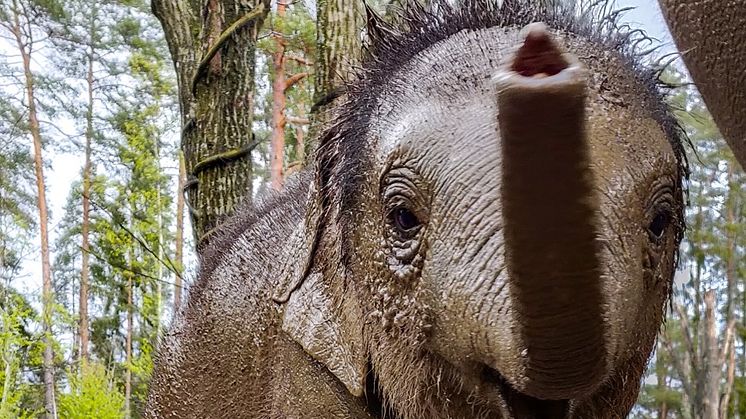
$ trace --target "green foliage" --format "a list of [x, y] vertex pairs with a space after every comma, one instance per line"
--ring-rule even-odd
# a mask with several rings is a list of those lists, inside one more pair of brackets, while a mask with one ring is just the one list
[[[172, 239], [172, 217], [170, 213], [173, 199], [168, 177], [160, 165], [167, 146], [161, 142], [170, 127], [170, 95], [174, 94], [174, 84], [162, 56], [156, 54], [161, 48], [132, 51], [127, 62], [127, 75], [132, 81], [130, 94], [118, 100], [106, 122], [109, 148], [107, 167], [93, 179], [91, 191], [90, 246], [90, 295], [96, 309], [90, 320], [91, 356], [110, 371], [119, 387], [123, 385], [126, 372], [132, 372], [132, 402], [135, 414], [144, 403], [152, 367], [152, 354], [162, 320], [163, 301], [168, 297], [162, 285], [172, 277], [168, 244]], [[74, 280], [79, 268], [77, 257], [81, 252], [74, 244], [80, 241], [80, 184], [74, 184], [71, 190], [62, 225], [55, 270]], [[130, 363], [125, 362], [127, 326], [123, 321], [130, 309], [133, 313], [133, 357]], [[133, 305], [127, 305], [128, 282], [131, 277], [133, 282]]]
[[[0, 137], [0, 149], [5, 150], [0, 156], [0, 278], [10, 281], [20, 268], [20, 264], [25, 254], [30, 251], [30, 242], [36, 225], [33, 210], [36, 197], [29, 185], [32, 185], [33, 168], [30, 154], [27, 147], [23, 147], [11, 137]], [[0, 119], [0, 127], [7, 120]]]
[[638, 402], [639, 405], [651, 411], [655, 411], [660, 405], [665, 404], [670, 411], [679, 411], [683, 408], [682, 401], [682, 396], [681, 392], [664, 386], [652, 385], [644, 385], [641, 392]]
[[[257, 44], [257, 51], [265, 57], [257, 63], [260, 76], [257, 89], [264, 100], [257, 100], [255, 120], [262, 122], [255, 133], [258, 138], [269, 138], [272, 124], [272, 102], [271, 85], [275, 77], [275, 70], [272, 64], [272, 56], [277, 50], [277, 36], [281, 37], [285, 47], [284, 62], [286, 79], [296, 74], [310, 73], [286, 92], [286, 116], [301, 118], [308, 118], [312, 104], [314, 80], [313, 69], [313, 62], [316, 55], [316, 22], [302, 2], [293, 2], [287, 6], [285, 17], [280, 17], [274, 11], [265, 26], [272, 36], [261, 37]], [[300, 159], [296, 132], [300, 128], [304, 133], [308, 130], [306, 126], [289, 123], [285, 125], [285, 163], [288, 165]], [[269, 145], [268, 141], [258, 147], [262, 160], [255, 167], [255, 177], [265, 179], [269, 177], [268, 170], [262, 170], [268, 166]]]
[[40, 367], [42, 346], [40, 336], [31, 330], [32, 323], [37, 320], [37, 314], [23, 296], [11, 289], [0, 286], [0, 355], [1, 359], [0, 368], [0, 387], [2, 394], [0, 401], [0, 418], [29, 417], [35, 416], [40, 406], [40, 401], [29, 383], [22, 378], [22, 369], [27, 366]]
[[68, 372], [69, 379], [69, 392], [60, 394], [59, 401], [59, 414], [61, 419], [114, 419], [122, 417], [124, 406], [124, 396], [115, 385], [113, 375], [107, 371], [103, 365], [95, 362], [91, 363], [83, 362], [80, 373]]
[[[60, 390], [69, 391], [58, 399], [61, 417], [121, 417], [123, 413], [122, 396], [125, 372], [132, 371], [132, 414], [136, 417], [145, 397], [152, 366], [153, 349], [161, 326], [164, 301], [169, 297], [164, 285], [172, 281], [171, 259], [173, 182], [162, 166], [174, 152], [177, 126], [175, 79], [161, 29], [145, 0], [11, 0], [0, 3], [0, 43], [3, 48], [0, 60], [0, 258], [0, 292], [21, 297], [10, 285], [26, 272], [24, 265], [37, 250], [35, 241], [36, 201], [33, 164], [29, 150], [27, 118], [20, 54], [9, 56], [4, 53], [14, 48], [13, 17], [20, 12], [22, 36], [34, 40], [33, 81], [37, 94], [43, 134], [55, 151], [82, 155], [84, 138], [91, 138], [93, 167], [90, 197], [90, 276], [89, 305], [91, 364], [82, 370], [77, 368], [78, 300], [82, 254], [82, 180], [73, 184], [62, 210], [55, 236], [53, 271], [56, 303], [53, 334], [64, 337], [54, 344]], [[39, 414], [44, 401], [40, 375], [42, 348], [37, 315], [2, 300], [1, 325], [4, 367], [0, 372], [4, 393], [0, 407], [0, 418]], [[124, 362], [126, 326], [123, 321], [128, 311], [132, 312], [133, 357], [130, 363]], [[134, 278], [133, 303], [127, 304], [127, 279]]]

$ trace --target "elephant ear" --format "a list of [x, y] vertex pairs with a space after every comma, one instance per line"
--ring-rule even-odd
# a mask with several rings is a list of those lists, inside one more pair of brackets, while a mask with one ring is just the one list
[[[335, 215], [322, 211], [317, 187], [313, 182], [309, 192], [307, 213], [303, 223], [295, 230], [286, 247], [283, 260], [287, 262], [281, 271], [278, 287], [272, 298], [277, 302], [285, 305], [281, 328], [312, 357], [327, 367], [346, 387], [356, 398], [363, 395], [367, 362], [362, 336], [363, 317], [359, 307], [350, 296], [345, 286], [348, 275], [341, 259], [341, 248], [338, 226], [334, 224]], [[322, 215], [326, 222], [322, 223]]]

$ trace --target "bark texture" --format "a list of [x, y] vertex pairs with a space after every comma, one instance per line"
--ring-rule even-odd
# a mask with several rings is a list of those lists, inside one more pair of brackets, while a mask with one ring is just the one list
[[251, 150], [255, 144], [252, 131], [254, 99], [255, 44], [258, 31], [269, 9], [269, 0], [211, 0], [205, 3], [195, 0], [153, 0], [152, 7], [163, 27], [177, 74], [182, 120], [182, 143], [188, 176], [188, 198], [194, 234], [198, 250], [204, 249], [211, 233], [252, 191]]
[[317, 102], [341, 86], [353, 76], [353, 67], [360, 62], [362, 52], [361, 45], [361, 35], [364, 24], [364, 16], [361, 2], [356, 0], [352, 2], [348, 0], [318, 0], [317, 5], [317, 50], [315, 88], [315, 98]]
[[314, 64], [315, 72], [314, 99], [315, 105], [311, 110], [312, 114], [309, 139], [306, 143], [307, 150], [305, 155], [311, 155], [316, 146], [315, 138], [322, 129], [334, 116], [330, 112], [328, 105], [337, 97], [343, 94], [345, 82], [353, 77], [354, 67], [361, 61], [362, 53], [361, 33], [365, 23], [363, 6], [361, 0], [317, 0], [317, 56]]

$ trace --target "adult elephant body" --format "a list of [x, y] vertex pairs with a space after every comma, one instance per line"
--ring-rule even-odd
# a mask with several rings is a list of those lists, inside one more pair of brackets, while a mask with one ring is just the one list
[[682, 53], [683, 60], [715, 121], [742, 167], [746, 169], [746, 30], [746, 0], [659, 0], [662, 10], [678, 48]]
[[324, 131], [313, 167], [290, 182], [286, 191], [240, 212], [204, 255], [200, 276], [160, 348], [146, 412], [147, 417], [436, 418], [581, 418], [625, 416], [633, 404], [662, 319], [683, 227], [682, 180], [687, 172], [678, 127], [668, 111], [653, 73], [637, 64], [631, 34], [614, 31], [614, 21], [518, 6], [513, 2], [470, 0], [454, 11], [447, 1], [434, 1], [431, 11], [410, 5], [402, 19], [410, 28], [402, 32], [371, 15], [368, 27], [373, 44], [362, 78], [352, 86], [338, 120]]

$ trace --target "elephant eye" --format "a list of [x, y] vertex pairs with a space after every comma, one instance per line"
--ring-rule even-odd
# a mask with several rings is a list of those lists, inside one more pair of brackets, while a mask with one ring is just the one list
[[656, 241], [660, 240], [663, 236], [670, 223], [670, 215], [666, 212], [658, 212], [650, 223], [648, 227], [648, 231], [652, 239]]
[[661, 182], [654, 188], [647, 211], [648, 219], [648, 224], [646, 228], [650, 242], [657, 247], [662, 244], [662, 240], [666, 233], [676, 222], [677, 218], [675, 209], [677, 208], [674, 198], [672, 187], [666, 182]]
[[405, 207], [398, 207], [392, 211], [391, 218], [392, 223], [397, 231], [405, 235], [410, 235], [416, 232], [422, 224], [416, 215], [412, 211]]

